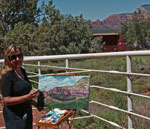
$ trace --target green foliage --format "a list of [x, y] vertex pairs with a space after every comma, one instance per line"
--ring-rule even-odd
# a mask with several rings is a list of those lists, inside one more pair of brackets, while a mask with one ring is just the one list
[[121, 30], [120, 30], [123, 35], [124, 35], [127, 42], [133, 49], [145, 49], [150, 48], [150, 22], [149, 20], [145, 21], [143, 21], [143, 17], [140, 13], [139, 11], [139, 13], [135, 13], [133, 19], [131, 21], [123, 23], [121, 23]]
[[[46, 35], [44, 35], [43, 40], [48, 40], [49, 42], [49, 46], [51, 49], [49, 54], [68, 54], [79, 53], [83, 53], [88, 52], [90, 44], [90, 39], [91, 35], [88, 29], [88, 26], [87, 21], [84, 20], [82, 16], [82, 15], [74, 17], [70, 16], [72, 15], [67, 15], [63, 17], [59, 16], [54, 16], [57, 17], [61, 17], [59, 20], [61, 21], [55, 21], [55, 22], [51, 20], [53, 16], [49, 14], [48, 17], [50, 18], [40, 27], [45, 31], [46, 31]], [[58, 15], [59, 15], [59, 13], [55, 13]], [[48, 29], [46, 29], [47, 27], [48, 26], [49, 26]], [[46, 26], [45, 24], [46, 22]]]
[[[88, 52], [91, 45], [91, 33], [89, 29], [89, 21], [84, 20], [82, 15], [73, 17], [74, 16], [68, 15], [62, 15], [58, 9], [57, 10], [53, 4], [53, 1], [49, 1], [47, 5], [43, 3], [44, 4], [40, 7], [42, 8], [37, 8], [37, 0], [35, 0], [31, 2], [31, 0], [26, 0], [26, 3], [24, 0], [20, 0], [20, 1], [15, 0], [14, 3], [12, 1], [8, 2], [4, 1], [0, 2], [1, 17], [0, 22], [5, 23], [5, 26], [4, 24], [0, 24], [0, 42], [0, 49], [3, 53], [1, 53], [0, 57], [2, 58], [4, 54], [3, 49], [4, 50], [11, 44], [20, 44], [24, 49], [25, 56], [26, 55], [50, 55], [63, 54], [86, 53]], [[41, 19], [40, 23], [41, 24], [37, 26], [37, 20], [38, 20]], [[16, 16], [12, 17], [9, 13]], [[18, 10], [17, 11], [16, 7], [19, 6]], [[42, 17], [38, 15], [41, 13]], [[18, 4], [14, 6], [13, 7], [14, 4]], [[10, 13], [9, 11], [8, 7], [9, 9], [10, 7]], [[6, 21], [3, 20], [6, 19]]]
[[34, 24], [37, 23], [36, 18], [38, 15], [40, 11], [37, 7], [37, 4], [38, 0], [1, 0], [0, 3], [0, 24], [1, 22], [0, 27], [1, 29], [4, 33], [9, 30], [12, 30], [17, 23], [18, 25], [18, 22], [21, 22], [23, 24], [30, 23]]
[[102, 42], [102, 37], [101, 36], [99, 37], [100, 36], [96, 37], [91, 41], [91, 47], [90, 52], [103, 52], [104, 50], [104, 48], [105, 42]]
[[[38, 17], [41, 9], [37, 8], [37, 4], [38, 0], [1, 0], [0, 3], [0, 49], [1, 53], [0, 54], [0, 58], [3, 58], [4, 52], [8, 46], [8, 45], [13, 44], [19, 44], [21, 41], [21, 44], [24, 48], [27, 44], [28, 46], [28, 38], [25, 37], [27, 35], [30, 37], [28, 34], [28, 33], [25, 35], [26, 32], [30, 31], [28, 27], [26, 27], [30, 24], [33, 25], [37, 25], [38, 23]], [[29, 51], [33, 51], [31, 50], [27, 51], [30, 53]], [[26, 51], [25, 53], [27, 53]]]
[[20, 23], [18, 23], [13, 30], [6, 32], [8, 33], [4, 36], [6, 37], [4, 41], [7, 46], [9, 46], [11, 44], [20, 44], [20, 46], [22, 46], [24, 54], [26, 55], [30, 55], [30, 56], [34, 55], [35, 52], [33, 51], [37, 49], [35, 48], [38, 48], [38, 44], [36, 44], [36, 38], [37, 34], [36, 36], [35, 33], [37, 30], [36, 26], [31, 24], [28, 24], [28, 23], [24, 25], [23, 25]]
[[127, 110], [127, 106], [125, 105], [127, 105], [126, 101], [127, 101], [125, 97], [126, 96], [121, 95], [123, 94], [116, 93], [112, 93], [111, 96], [111, 104], [114, 106], [118, 107], [118, 108]]

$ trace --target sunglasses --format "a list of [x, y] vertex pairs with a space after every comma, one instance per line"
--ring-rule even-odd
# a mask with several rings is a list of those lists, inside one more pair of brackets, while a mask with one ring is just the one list
[[19, 59], [22, 57], [22, 53], [21, 53], [17, 55], [8, 56], [9, 60], [16, 60], [17, 56]]

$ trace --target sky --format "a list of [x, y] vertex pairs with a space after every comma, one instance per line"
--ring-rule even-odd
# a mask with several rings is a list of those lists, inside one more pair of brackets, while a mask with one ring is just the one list
[[[150, 4], [150, 0], [53, 0], [53, 4], [55, 5], [56, 9], [59, 9], [61, 14], [70, 14], [73, 16], [78, 16], [81, 14], [82, 14], [84, 19], [94, 21], [98, 20], [97, 19], [101, 21], [108, 17], [109, 16], [113, 14], [130, 13], [132, 13], [138, 8], [142, 5], [146, 4]], [[43, 1], [46, 3], [50, 2], [48, 1], [50, 0], [39, 0], [39, 6]]]

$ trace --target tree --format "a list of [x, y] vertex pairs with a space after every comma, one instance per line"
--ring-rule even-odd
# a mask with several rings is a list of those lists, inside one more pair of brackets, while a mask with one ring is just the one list
[[[65, 54], [82, 53], [86, 53], [88, 52], [91, 45], [91, 33], [89, 29], [89, 21], [84, 20], [83, 16], [82, 15], [73, 17], [74, 16], [68, 15], [62, 15], [59, 10], [55, 8], [52, 1], [50, 1], [47, 5], [43, 3], [42, 7], [40, 8], [42, 12], [40, 13], [42, 16], [37, 18], [41, 19], [40, 23], [37, 27], [37, 21], [35, 17], [37, 15], [28, 15], [32, 17], [28, 19], [24, 19], [25, 17], [21, 19], [18, 19], [24, 16], [29, 16], [27, 15], [29, 14], [25, 12], [31, 9], [34, 13], [30, 13], [33, 14], [39, 14], [39, 10], [36, 8], [30, 8], [31, 6], [35, 7], [37, 0], [34, 0], [32, 6], [30, 5], [26, 10], [19, 8], [17, 13], [13, 20], [10, 20], [12, 17], [8, 15], [8, 11], [4, 12], [5, 8], [2, 9], [3, 14], [0, 21], [4, 19], [6, 24], [1, 24], [3, 25], [1, 27], [4, 25], [5, 31], [0, 37], [1, 42], [0, 46], [0, 50], [4, 49], [5, 50], [7, 46], [13, 43], [14, 44], [20, 44], [24, 50], [25, 55], [48, 55]], [[29, 4], [29, 1], [31, 5], [31, 0], [19, 0], [21, 1], [14, 0], [14, 2], [18, 2], [19, 5], [20, 1], [24, 2], [22, 7], [26, 7], [25, 1]], [[2, 6], [2, 4], [8, 7], [9, 4], [12, 4], [12, 0], [11, 2], [6, 3], [0, 3]], [[6, 19], [7, 17], [8, 16], [11, 18]], [[3, 53], [0, 56], [3, 57]], [[14, 8], [16, 9], [16, 5]], [[12, 13], [14, 16], [15, 14]]]
[[38, 44], [36, 42], [36, 37], [35, 33], [37, 29], [37, 27], [35, 25], [29, 24], [22, 25], [22, 23], [17, 23], [19, 24], [15, 26], [13, 30], [8, 31], [4, 38], [5, 38], [4, 41], [4, 42], [6, 46], [6, 47], [10, 45], [11, 44], [20, 44], [18, 45], [22, 46], [23, 50], [25, 55], [34, 55], [34, 52], [38, 46]]
[[51, 0], [48, 5], [43, 4], [43, 9], [44, 13], [43, 22], [40, 27], [43, 31], [44, 36], [45, 35], [43, 38], [43, 42], [48, 43], [46, 44], [50, 47], [49, 54], [64, 54], [79, 53], [83, 53], [88, 52], [90, 44], [91, 38], [91, 34], [88, 28], [88, 21], [84, 20], [82, 15], [74, 17], [70, 15], [61, 15], [58, 9], [55, 9], [55, 6], [53, 6], [53, 2]]
[[1, 0], [0, 3], [0, 28], [4, 35], [8, 30], [12, 30], [16, 24], [18, 24], [20, 21], [24, 26], [27, 23], [37, 24], [38, 23], [37, 19], [38, 15], [39, 17], [40, 9], [37, 8], [37, 4], [38, 0]]
[[102, 42], [102, 37], [101, 36], [99, 37], [95, 37], [91, 42], [91, 47], [90, 52], [103, 52], [104, 50], [105, 42]]
[[145, 21], [144, 22], [143, 17], [140, 13], [139, 15], [140, 11], [139, 13], [135, 13], [132, 20], [128, 22], [124, 23], [121, 24], [121, 33], [124, 35], [127, 42], [128, 44], [129, 42], [130, 46], [132, 46], [133, 49], [142, 49], [149, 48], [150, 46], [149, 44], [150, 40], [150, 21]]

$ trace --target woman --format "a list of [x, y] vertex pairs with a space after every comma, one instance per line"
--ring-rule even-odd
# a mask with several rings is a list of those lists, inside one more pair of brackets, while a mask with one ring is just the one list
[[6, 129], [32, 129], [32, 108], [31, 104], [32, 98], [34, 98], [38, 96], [39, 92], [37, 89], [33, 91], [30, 83], [27, 77], [25, 70], [21, 67], [23, 62], [23, 55], [22, 51], [20, 47], [15, 45], [10, 45], [6, 51], [4, 60], [4, 64], [2, 69], [0, 78], [1, 84], [0, 82], [1, 87], [1, 91], [3, 100], [4, 107], [3, 108], [3, 114], [5, 122]]

